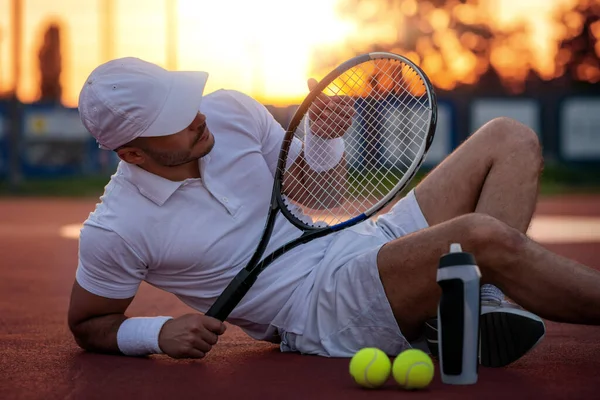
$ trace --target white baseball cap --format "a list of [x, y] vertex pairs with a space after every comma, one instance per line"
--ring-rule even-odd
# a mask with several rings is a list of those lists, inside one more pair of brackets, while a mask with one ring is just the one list
[[184, 129], [191, 124], [198, 113], [208, 75], [207, 72], [168, 71], [157, 65], [135, 58], [129, 57], [110, 61], [97, 67], [89, 76], [80, 92], [78, 109], [83, 124], [96, 140], [102, 149], [114, 150], [138, 137], [151, 137], [171, 135]]

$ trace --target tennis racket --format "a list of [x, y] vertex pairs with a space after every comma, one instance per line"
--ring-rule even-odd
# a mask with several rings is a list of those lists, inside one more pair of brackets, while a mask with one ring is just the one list
[[[287, 129], [280, 152], [266, 223], [259, 243], [247, 266], [238, 273], [207, 312], [208, 316], [224, 321], [252, 286], [262, 271], [271, 263], [286, 252], [312, 240], [354, 225], [371, 217], [379, 211], [407, 186], [422, 163], [431, 145], [436, 127], [437, 105], [433, 88], [428, 78], [421, 69], [405, 57], [393, 53], [374, 52], [350, 59], [333, 70], [312, 89], [295, 113]], [[302, 231], [302, 235], [262, 258], [270, 239], [278, 211]], [[311, 146], [298, 156], [291, 154], [290, 147], [294, 141], [309, 139], [307, 135], [311, 135]], [[330, 148], [324, 149], [317, 146], [332, 146], [333, 142], [342, 155], [338, 160], [318, 160], [335, 152]]]

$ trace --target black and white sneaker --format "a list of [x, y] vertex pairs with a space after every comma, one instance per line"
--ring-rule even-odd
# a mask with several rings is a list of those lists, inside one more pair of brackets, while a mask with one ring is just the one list
[[[534, 314], [527, 311], [516, 305], [504, 301], [500, 302], [482, 300], [481, 305], [480, 328], [480, 365], [487, 367], [502, 367], [510, 364], [519, 359], [539, 344], [545, 335], [545, 325], [542, 319]], [[426, 321], [424, 335], [430, 352], [434, 357], [438, 357], [438, 342], [437, 333], [438, 329], [437, 318]]]

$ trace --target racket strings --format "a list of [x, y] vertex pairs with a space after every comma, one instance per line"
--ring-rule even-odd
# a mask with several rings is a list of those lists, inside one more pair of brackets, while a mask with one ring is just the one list
[[[412, 144], [417, 144], [418, 140], [422, 140], [427, 133], [428, 115], [430, 114], [421, 106], [422, 114], [420, 117], [417, 113], [416, 115], [420, 121], [421, 132], [414, 132], [417, 133], [421, 133], [421, 135], [406, 135], [402, 138], [405, 140], [408, 139], [408, 143], [404, 142], [402, 144], [408, 152], [412, 152], [412, 156], [416, 156], [416, 153], [413, 149], [414, 146], [409, 146]], [[411, 80], [412, 87], [403, 87], [401, 84], [403, 91], [398, 98], [399, 102], [404, 105], [407, 98], [413, 99], [410, 94], [419, 84], [423, 85], [421, 80]], [[416, 125], [409, 126], [407, 121], [402, 120], [400, 117], [396, 116], [394, 121], [391, 121], [392, 125], [395, 124], [399, 125], [405, 129], [414, 129]], [[382, 110], [381, 114], [392, 113], [394, 106], [389, 102], [382, 101], [383, 110]], [[375, 112], [371, 111], [366, 111], [367, 117], [376, 118]], [[344, 86], [338, 91], [330, 90], [331, 94], [336, 95], [344, 90]], [[375, 138], [367, 138], [366, 141], [374, 142]], [[362, 84], [362, 81], [355, 80], [355, 84]], [[352, 79], [357, 74], [352, 74], [351, 77]], [[359, 143], [357, 145], [364, 148], [364, 146]], [[409, 71], [416, 75], [415, 71]], [[423, 101], [417, 98], [417, 101], [421, 102]], [[389, 157], [386, 161], [392, 161]], [[384, 99], [375, 99], [378, 101]], [[404, 166], [407, 168], [410, 166], [406, 165]], [[372, 125], [370, 122], [368, 125]], [[368, 144], [373, 145], [373, 143]]]
[[[412, 137], [409, 135], [404, 136], [402, 145], [405, 146], [406, 151], [412, 152], [412, 156], [416, 156], [416, 153], [410, 145], [417, 143], [417, 137]], [[427, 113], [425, 110], [423, 116], [418, 119], [423, 123], [421, 131], [422, 135], [417, 135], [420, 140], [426, 135]], [[361, 150], [366, 150], [367, 145], [373, 145], [375, 141], [375, 138], [366, 137], [365, 144], [357, 143], [354, 145]], [[404, 128], [410, 129], [407, 122], [402, 120], [400, 117], [395, 117], [393, 121], [390, 121], [392, 125], [400, 125]], [[384, 103], [384, 108], [381, 114], [385, 114], [391, 112], [393, 108], [393, 105]], [[333, 91], [329, 86], [329, 91], [336, 95], [344, 90], [344, 86], [337, 91]], [[367, 117], [375, 118], [374, 112], [366, 111]], [[392, 161], [392, 156], [385, 156], [384, 161]], [[405, 91], [409, 92], [415, 88], [413, 87], [403, 88]], [[413, 85], [418, 85], [418, 81], [412, 81]], [[362, 81], [354, 81], [358, 84], [362, 84]], [[404, 165], [407, 169], [409, 166], [404, 163], [400, 160]], [[375, 165], [367, 165], [370, 167], [375, 167]], [[405, 102], [401, 99], [399, 99], [401, 103]], [[372, 125], [370, 122], [366, 125]], [[406, 139], [408, 139], [408, 143], [406, 143]], [[337, 127], [330, 127], [331, 128], [339, 128]]]
[[[309, 225], [319, 226], [323, 223], [335, 225], [366, 212], [385, 198], [407, 173], [418, 158], [428, 134], [431, 115], [431, 105], [426, 94], [426, 86], [418, 73], [405, 63], [395, 60], [375, 60], [359, 65], [349, 70], [328, 85], [304, 117], [295, 132], [295, 136], [303, 141], [308, 129], [315, 135], [335, 133], [344, 140], [346, 169], [341, 176], [338, 166], [322, 172], [316, 172], [304, 161], [302, 173], [284, 173], [284, 184], [282, 192], [288, 209], [295, 216]], [[317, 148], [313, 155], [318, 163], [324, 163], [328, 152], [322, 150], [323, 156], [320, 160]], [[347, 113], [351, 109], [351, 115], [344, 115], [344, 111], [336, 113], [329, 108], [333, 102]]]
[[[376, 114], [382, 114], [391, 113], [393, 106], [390, 102], [387, 103], [383, 102], [383, 110], [378, 111], [366, 111], [366, 121], [377, 118]], [[405, 135], [401, 144], [405, 146], [405, 151], [412, 152], [411, 156], [415, 156], [417, 154], [413, 150], [410, 144], [417, 144], [416, 136], [411, 138], [411, 135]], [[358, 143], [354, 144], [361, 150], [366, 150], [369, 145], [372, 146], [376, 140], [376, 138], [372, 136], [366, 138], [365, 144]], [[407, 122], [402, 120], [396, 116], [394, 120], [390, 121], [392, 125], [399, 125], [403, 128], [409, 128]], [[369, 130], [369, 129], [373, 128], [373, 122], [367, 122], [365, 129]], [[412, 91], [413, 87], [403, 87], [405, 93]], [[384, 156], [384, 161], [393, 161], [391, 156]], [[366, 166], [372, 168], [377, 166], [367, 161]], [[427, 123], [424, 117], [419, 117], [420, 121]], [[400, 161], [407, 169], [409, 166], [400, 159]], [[406, 102], [400, 97], [400, 103], [404, 104]], [[413, 85], [417, 85], [418, 81], [412, 81]], [[426, 134], [425, 129], [421, 129], [422, 133]], [[420, 140], [425, 135], [418, 135]], [[378, 101], [383, 100], [375, 98]], [[423, 124], [421, 127], [426, 128]], [[423, 111], [423, 115], [427, 114]], [[409, 96], [402, 96], [405, 98]], [[408, 138], [408, 144], [406, 141]]]
[[[366, 194], [367, 192], [368, 196], [364, 196], [364, 192], [362, 197], [368, 197], [366, 198], [373, 197], [379, 197], [385, 193], [379, 190], [378, 190], [376, 194], [374, 191], [368, 191], [367, 189]], [[363, 202], [359, 202], [357, 207], [363, 208], [363, 209], [371, 205], [373, 203], [366, 204]], [[344, 90], [344, 88], [337, 88], [336, 93], [340, 93], [339, 92]], [[390, 158], [391, 157], [387, 157], [383, 159], [386, 161], [391, 161]], [[368, 167], [374, 167], [376, 166], [372, 164], [370, 165], [365, 165]], [[353, 212], [351, 210], [347, 210], [348, 214]], [[379, 183], [383, 182], [383, 180], [380, 180], [376, 182]], [[411, 90], [411, 88], [403, 88], [406, 90]], [[403, 163], [405, 167], [409, 167], [407, 165]], [[384, 110], [385, 113], [388, 110]], [[388, 104], [388, 108], [390, 107]], [[413, 141], [414, 143], [414, 140], [410, 140]], [[333, 127], [336, 128], [338, 127]]]

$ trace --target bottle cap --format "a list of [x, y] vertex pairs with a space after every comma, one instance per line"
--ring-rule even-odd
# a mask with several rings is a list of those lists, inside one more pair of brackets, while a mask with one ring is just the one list
[[458, 252], [462, 252], [462, 249], [460, 244], [458, 243], [452, 243], [450, 247], [450, 252], [453, 253]]
[[476, 265], [473, 255], [467, 252], [463, 252], [460, 243], [453, 243], [450, 247], [450, 252], [444, 255], [440, 258], [439, 267], [440, 268], [455, 266], [460, 265]]

